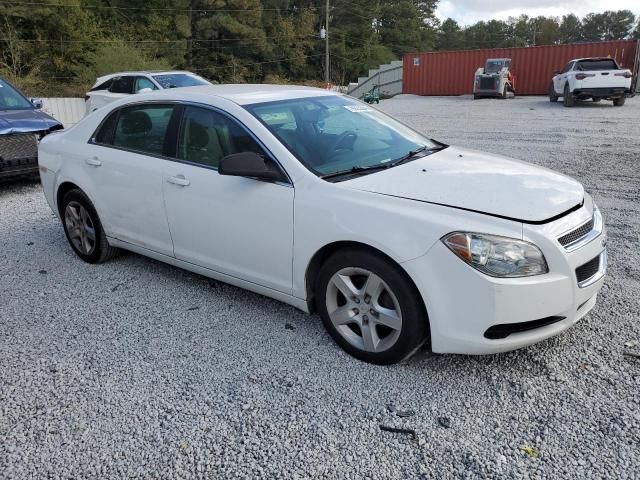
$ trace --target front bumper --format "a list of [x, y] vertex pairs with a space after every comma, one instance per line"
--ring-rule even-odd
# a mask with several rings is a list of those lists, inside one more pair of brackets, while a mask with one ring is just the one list
[[[557, 238], [571, 228], [589, 219], [592, 213], [590, 204], [561, 219], [546, 225], [524, 225], [523, 238], [536, 244], [545, 253], [550, 273], [538, 276], [508, 279], [495, 278], [482, 274], [461, 261], [440, 242], [436, 243], [425, 256], [402, 264], [414, 280], [423, 297], [429, 315], [432, 351], [440, 353], [485, 354], [509, 351], [535, 343], [555, 335], [572, 326], [594, 307], [598, 291], [603, 284], [606, 266], [605, 232], [580, 248], [569, 253], [557, 242]], [[603, 258], [600, 267], [587, 284], [579, 285], [575, 270], [596, 257]]]
[[20, 134], [0, 135], [0, 178], [6, 178], [29, 174], [38, 173], [37, 151], [38, 139], [36, 133], [24, 133]]

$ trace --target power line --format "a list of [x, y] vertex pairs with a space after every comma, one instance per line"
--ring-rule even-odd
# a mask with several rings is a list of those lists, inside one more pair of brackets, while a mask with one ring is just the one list
[[[16, 39], [0, 38], [0, 42], [39, 43], [43, 42], [48, 43], [58, 44], [62, 43], [67, 44], [91, 44], [95, 43], [108, 44], [128, 43], [143, 44], [165, 44], [185, 42], [187, 38], [172, 40], [126, 40], [122, 39], [116, 40], [102, 40], [98, 39], [76, 40], [52, 39]], [[193, 42], [208, 43], [258, 41], [270, 40], [280, 38], [284, 38], [280, 35], [267, 37], [260, 37], [217, 39], [193, 39]], [[316, 37], [315, 33], [292, 38]]]
[[[91, 5], [69, 4], [63, 4], [39, 2], [4, 1], [3, 4], [7, 5], [32, 7], [37, 6], [45, 7], [62, 8], [100, 9], [111, 10], [139, 11], [156, 12], [162, 11], [167, 12], [185, 12], [204, 13], [208, 12], [219, 13], [261, 12], [286, 12], [290, 9], [270, 8], [246, 9], [198, 9], [168, 8], [164, 7], [160, 8], [138, 7], [125, 7], [106, 5]], [[295, 7], [290, 11], [318, 10], [316, 6], [312, 6], [310, 7]]]

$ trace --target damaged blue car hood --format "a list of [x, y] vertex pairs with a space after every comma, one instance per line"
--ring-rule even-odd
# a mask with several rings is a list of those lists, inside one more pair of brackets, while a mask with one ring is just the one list
[[62, 126], [59, 122], [47, 114], [39, 110], [33, 109], [21, 109], [19, 110], [0, 110], [0, 135], [24, 133], [47, 130], [57, 126]]

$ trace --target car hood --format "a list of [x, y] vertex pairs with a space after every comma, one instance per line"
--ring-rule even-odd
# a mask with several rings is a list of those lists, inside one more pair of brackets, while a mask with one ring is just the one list
[[60, 123], [44, 112], [34, 109], [25, 109], [23, 110], [0, 110], [0, 134], [7, 134], [24, 133], [47, 130], [55, 126], [60, 125]]
[[528, 223], [543, 223], [579, 207], [583, 203], [584, 190], [581, 184], [568, 177], [545, 168], [501, 156], [460, 148], [449, 147], [443, 150], [392, 168], [344, 182], [344, 186], [374, 193], [453, 207]]

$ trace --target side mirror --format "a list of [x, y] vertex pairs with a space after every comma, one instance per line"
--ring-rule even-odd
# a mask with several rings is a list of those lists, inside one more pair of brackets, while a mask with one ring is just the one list
[[253, 152], [241, 152], [223, 157], [220, 162], [218, 168], [219, 175], [249, 177], [270, 181], [283, 180], [283, 176], [277, 166], [271, 161]]
[[140, 89], [137, 93], [148, 93], [153, 91], [153, 89], [152, 89], [148, 87]]
[[38, 98], [30, 98], [30, 101], [35, 108], [38, 109], [42, 109], [43, 107], [43, 103], [42, 99]]

